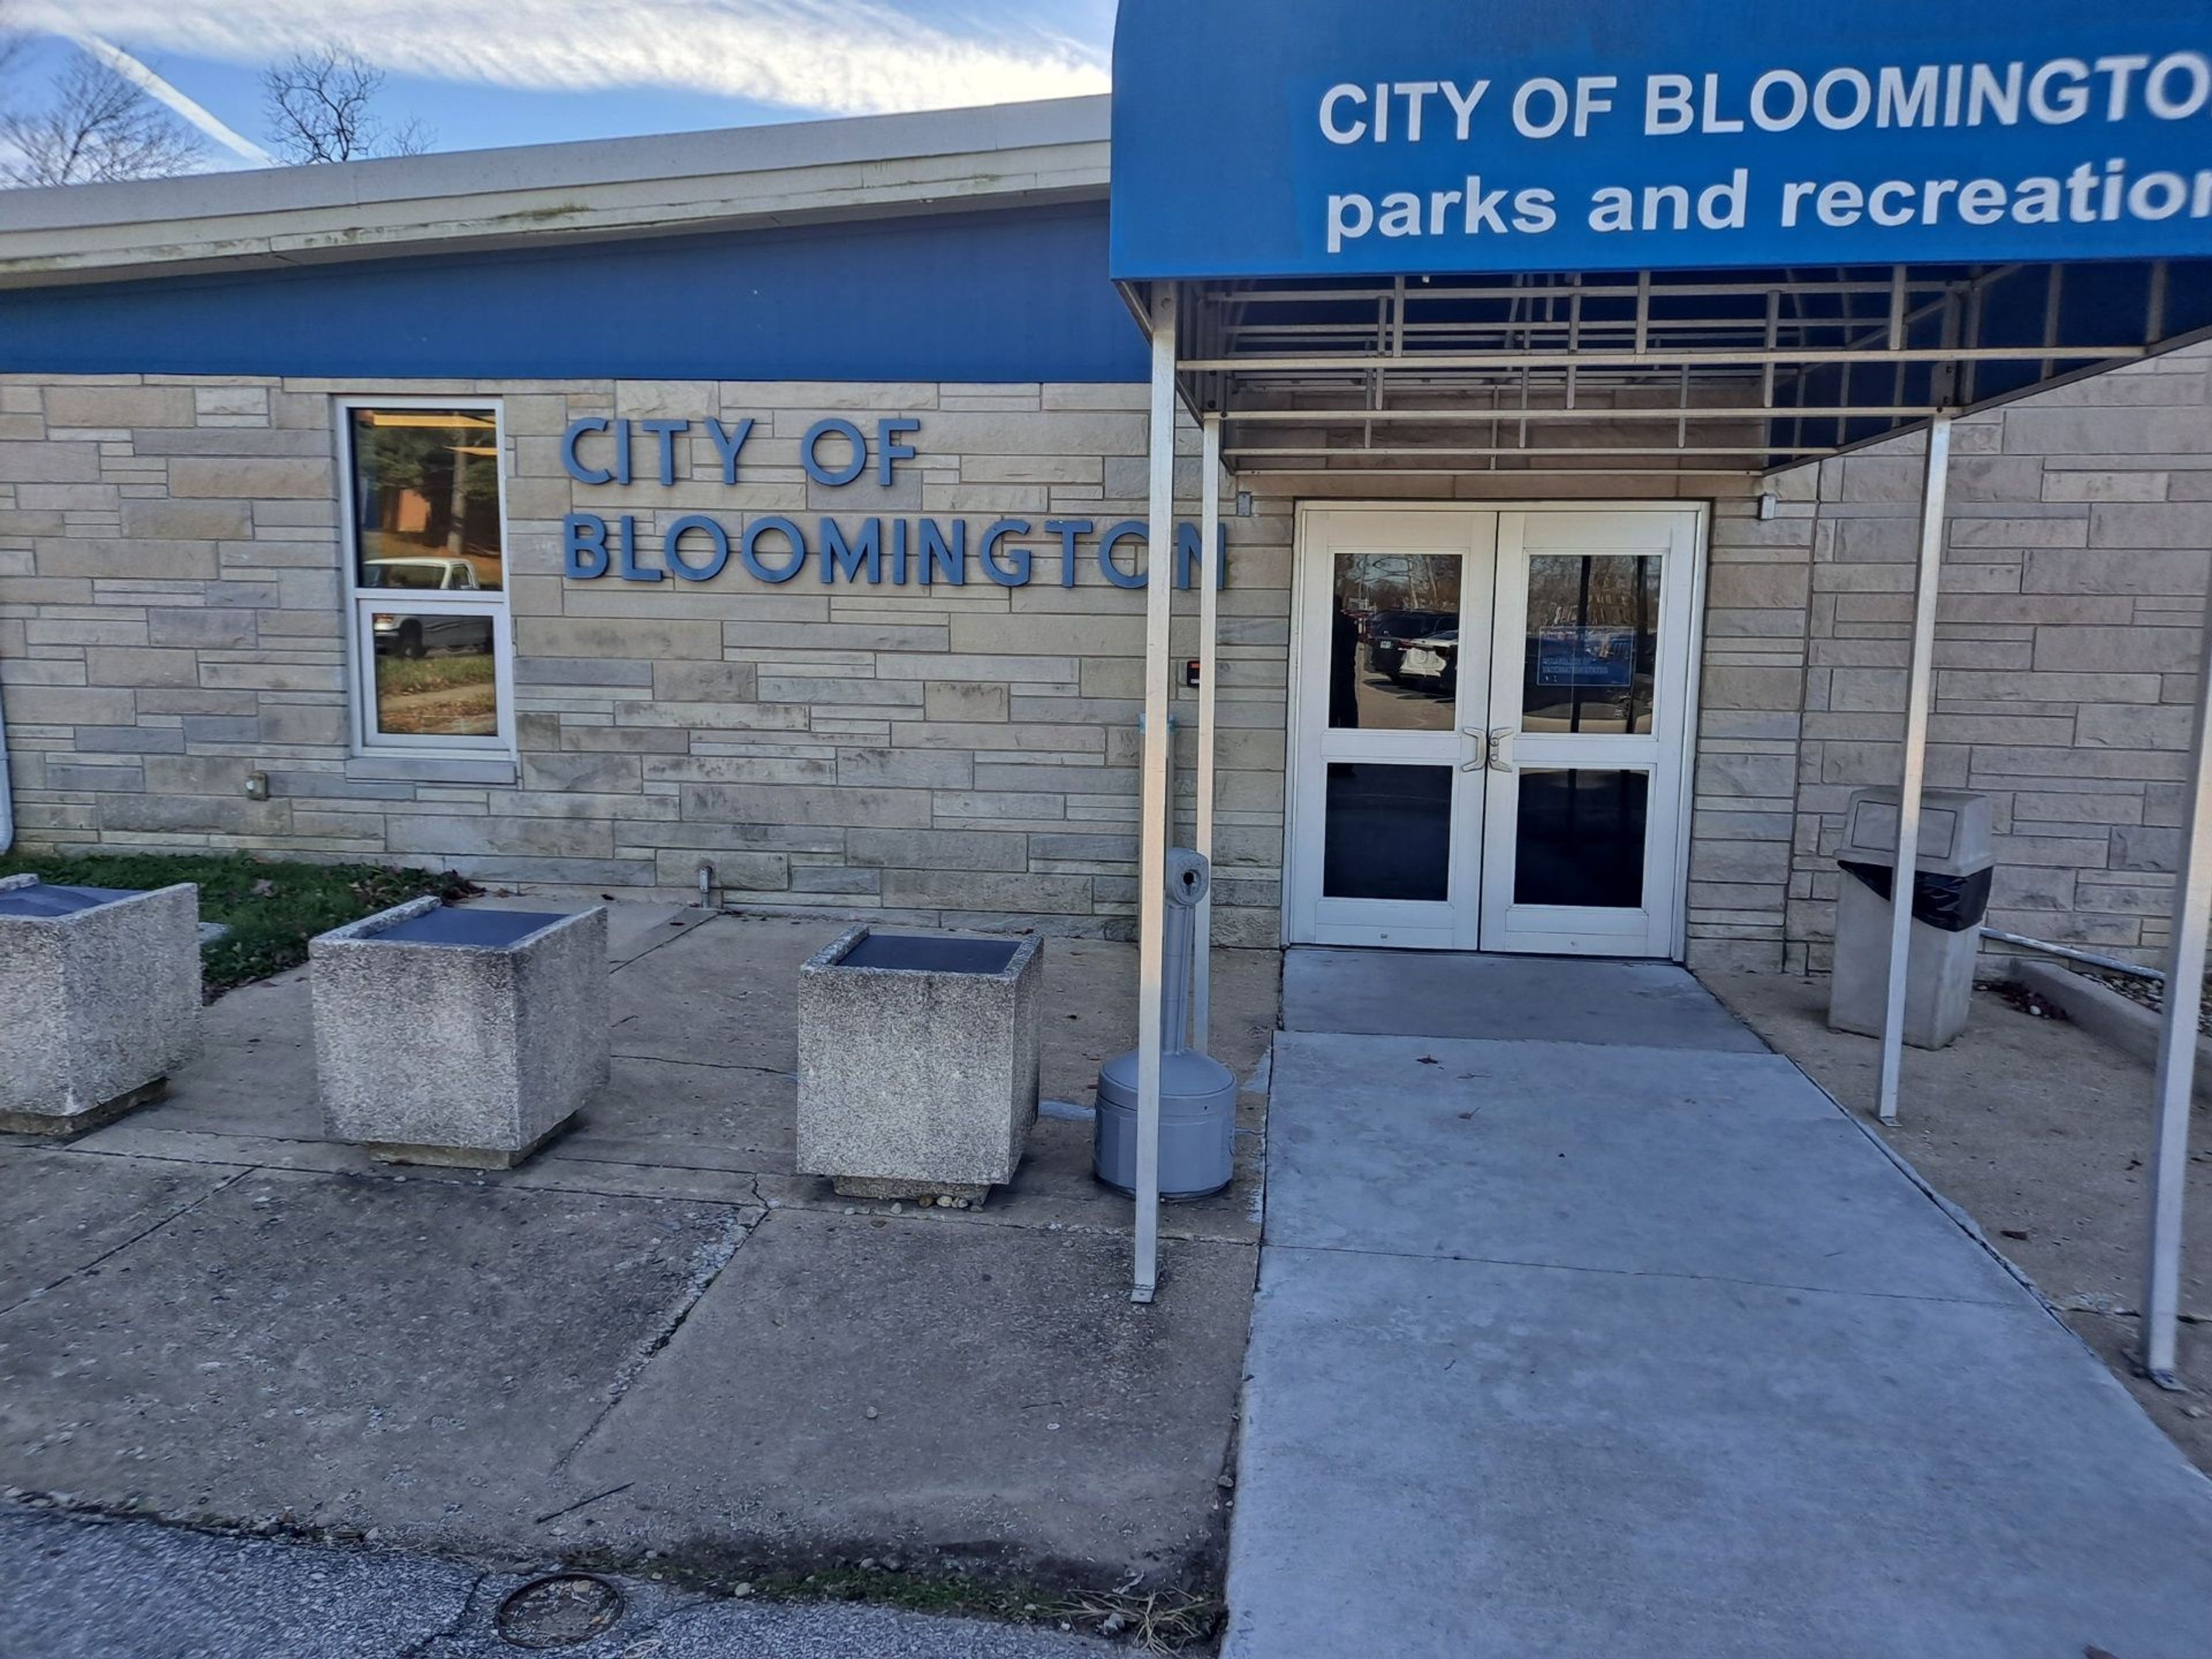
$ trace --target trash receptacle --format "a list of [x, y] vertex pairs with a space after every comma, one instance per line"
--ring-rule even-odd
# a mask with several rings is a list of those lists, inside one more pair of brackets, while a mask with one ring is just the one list
[[[1981, 929], [1988, 906], [1994, 858], [1990, 802], [1985, 795], [1964, 791], [1928, 790], [1923, 793], [1920, 844], [1911, 900], [1912, 905], [1904, 1041], [1917, 1048], [1941, 1048], [1954, 1041], [1966, 1024]], [[1845, 876], [1838, 896], [1829, 1025], [1836, 1030], [1881, 1036], [1886, 1006], [1900, 789], [1893, 786], [1858, 790], [1850, 798], [1838, 863]]]

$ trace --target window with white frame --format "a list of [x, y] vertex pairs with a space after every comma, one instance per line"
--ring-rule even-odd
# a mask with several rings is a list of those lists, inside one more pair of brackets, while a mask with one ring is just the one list
[[341, 402], [356, 746], [365, 751], [450, 754], [504, 753], [513, 748], [510, 633], [506, 592], [502, 447], [499, 406], [440, 398]]

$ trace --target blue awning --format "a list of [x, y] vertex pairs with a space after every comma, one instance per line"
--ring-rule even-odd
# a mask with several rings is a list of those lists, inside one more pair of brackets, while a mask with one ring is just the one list
[[1897, 0], [1794, 7], [1753, 0], [1122, 0], [1115, 48], [1112, 268], [1121, 281], [1418, 275], [1432, 272], [1667, 270], [2155, 259], [2212, 255], [2212, 9], [2203, 0], [2132, 0], [2125, 7], [2027, 0], [1988, 8]]

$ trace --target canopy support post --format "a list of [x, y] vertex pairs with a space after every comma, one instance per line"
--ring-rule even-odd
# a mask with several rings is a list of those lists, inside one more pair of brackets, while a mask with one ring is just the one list
[[1170, 810], [1170, 635], [1176, 550], [1173, 509], [1176, 414], [1176, 291], [1172, 284], [1160, 284], [1150, 293], [1152, 364], [1146, 649], [1139, 909], [1139, 1062], [1133, 1303], [1152, 1302], [1158, 1285], [1160, 1106], [1164, 1039], [1165, 878]]
[[2208, 601], [2207, 623], [2200, 655], [2191, 754], [2191, 792], [2183, 841], [2183, 860], [2175, 890], [2171, 964], [2164, 994], [2149, 1171], [2149, 1247], [2140, 1361], [2144, 1376], [2160, 1388], [2178, 1391], [2177, 1350], [2185, 1196], [2200, 1012], [2212, 910], [2212, 769], [2208, 769], [2208, 726], [2212, 725], [2212, 601]]
[[[1197, 576], [1200, 591], [1198, 720], [1194, 817], [1194, 849], [1211, 864], [1213, 858], [1218, 638], [1218, 593], [1224, 554], [1220, 525], [1222, 416], [1208, 411], [1202, 421], [1200, 544], [1204, 550]], [[1195, 910], [1190, 1043], [1200, 1053], [1210, 1052], [1211, 1016], [1212, 883]]]
[[1952, 417], [1947, 411], [1934, 415], [1929, 426], [1920, 511], [1916, 599], [1911, 636], [1896, 856], [1892, 887], [1892, 916], [1877, 1107], [1880, 1121], [1887, 1127], [1897, 1124], [1911, 938], [1933, 677], [1932, 657], [1941, 581]]

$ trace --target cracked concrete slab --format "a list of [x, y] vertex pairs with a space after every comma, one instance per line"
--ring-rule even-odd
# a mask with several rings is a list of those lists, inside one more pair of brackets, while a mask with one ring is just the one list
[[1109, 1235], [1030, 1232], [980, 1224], [967, 1216], [845, 1216], [781, 1210], [764, 1221], [645, 1376], [565, 1468], [568, 1489], [580, 1496], [627, 1486], [587, 1511], [604, 1548], [747, 1567], [894, 1551], [915, 1568], [994, 1566], [1023, 1577], [1097, 1584], [1140, 1573], [1154, 1584], [1203, 1578], [1218, 1547], [1224, 1516], [1217, 1480], [1228, 1450], [1255, 1258], [1249, 1247], [1172, 1243], [1163, 1256], [1168, 1286], [1153, 1307], [1129, 1304], [1126, 1241]]
[[[1219, 1462], [1231, 1430], [1255, 1250], [1264, 1094], [1241, 1102], [1237, 1182], [1217, 1199], [1165, 1210], [1166, 1266], [1188, 1296], [1141, 1312], [1127, 1303], [1131, 1206], [1090, 1176], [1091, 1122], [1064, 1109], [1040, 1122], [1018, 1178], [981, 1210], [893, 1217], [791, 1174], [797, 969], [841, 924], [715, 915], [667, 906], [616, 906], [610, 923], [617, 1056], [612, 1079], [574, 1127], [519, 1170], [477, 1175], [394, 1171], [320, 1135], [305, 974], [242, 989], [211, 1007], [209, 1050], [163, 1103], [42, 1159], [35, 1206], [0, 1191], [0, 1242], [79, 1235], [91, 1255], [127, 1238], [162, 1192], [132, 1170], [172, 1168], [198, 1209], [0, 1324], [0, 1484], [248, 1524], [286, 1513], [313, 1528], [366, 1529], [493, 1559], [586, 1558], [700, 1538], [819, 1566], [822, 1553], [880, 1553], [884, 1539], [922, 1538], [1007, 1573], [1064, 1567], [1099, 1589], [1138, 1565], [1166, 1575], [1200, 1571], [1218, 1549]], [[1134, 1042], [1133, 947], [1055, 939], [1047, 948], [1047, 1094], [1086, 1102], [1099, 1060]], [[1279, 981], [1271, 952], [1224, 952], [1216, 979], [1217, 1051], [1243, 1076], [1261, 1069]], [[750, 1449], [815, 1443], [820, 1407], [872, 1378], [905, 1380], [900, 1440], [833, 1443], [805, 1470]], [[634, 1492], [556, 1514], [631, 1477], [588, 1483], [561, 1461], [614, 1399], [625, 1401], [584, 1454], [617, 1443], [651, 1474]], [[659, 1347], [701, 1284], [696, 1243], [775, 1212], [757, 1272], [749, 1242], [674, 1340]], [[1036, 1377], [1089, 1406], [1036, 1446], [1003, 1401]], [[857, 1231], [915, 1242], [896, 1251], [850, 1249]], [[721, 1334], [712, 1353], [693, 1334], [702, 1318]], [[642, 1429], [629, 1403], [663, 1399]]]
[[315, 1083], [315, 1059], [307, 969], [301, 968], [232, 992], [203, 1010], [204, 1049], [198, 1059], [173, 1077], [167, 1097], [76, 1143], [81, 1149], [100, 1152], [134, 1143], [148, 1130], [256, 1136], [282, 1139], [320, 1140], [323, 1133]]
[[520, 894], [489, 894], [466, 902], [471, 908], [567, 914], [589, 908], [594, 902], [602, 902], [608, 912], [608, 954], [611, 966], [618, 967], [640, 959], [688, 931], [714, 919], [720, 913], [698, 906], [648, 902], [623, 899], [599, 901], [587, 897], [550, 897]]
[[574, 1127], [549, 1149], [556, 1157], [675, 1167], [792, 1174], [795, 1158], [794, 1080], [787, 1073], [626, 1056], [613, 1060], [611, 1083], [583, 1109]]
[[428, 1179], [333, 1178], [261, 1171], [222, 1188], [145, 1243], [84, 1272], [0, 1319], [0, 1482], [110, 1506], [136, 1502], [167, 1515], [250, 1521], [289, 1514], [306, 1525], [367, 1529], [452, 1547], [509, 1548], [538, 1512], [557, 1457], [581, 1436], [738, 1239], [752, 1213], [724, 1206], [611, 1198]]
[[116, 1158], [87, 1159], [81, 1153], [0, 1142], [0, 1236], [8, 1245], [0, 1254], [0, 1310], [7, 1309], [83, 1267], [189, 1207], [240, 1172], [239, 1169]]
[[614, 974], [612, 1048], [617, 1056], [750, 1068], [772, 1073], [793, 1073], [798, 1062], [794, 1002], [799, 966], [847, 926], [841, 922], [718, 917], [654, 951], [649, 957]]

